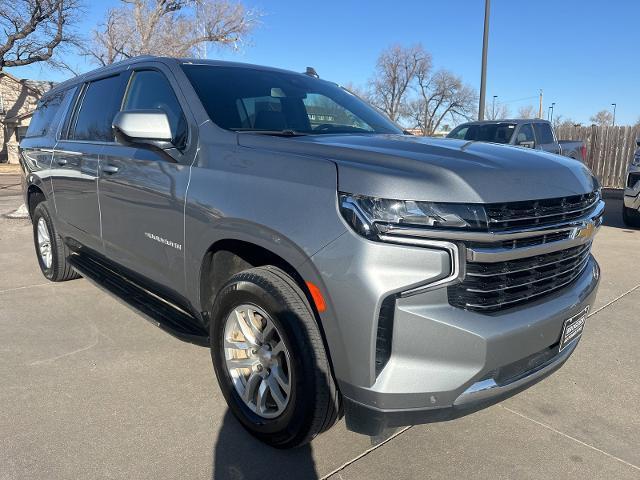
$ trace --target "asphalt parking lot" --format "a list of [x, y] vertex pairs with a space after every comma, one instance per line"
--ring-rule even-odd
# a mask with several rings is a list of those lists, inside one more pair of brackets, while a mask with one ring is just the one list
[[607, 199], [606, 224], [595, 241], [594, 253], [602, 268], [601, 287], [582, 340], [575, 354], [558, 373], [519, 395], [486, 410], [452, 422], [411, 427], [386, 438], [372, 439], [346, 431], [344, 421], [306, 447], [292, 451], [276, 451], [250, 438], [228, 412], [214, 377], [209, 352], [171, 337], [82, 279], [59, 284], [48, 283], [38, 270], [29, 221], [4, 217], [21, 203], [17, 177], [0, 174], [0, 479], [176, 478], [259, 479], [284, 478], [380, 479], [395, 478], [567, 478], [640, 479], [640, 232], [627, 229], [621, 223], [620, 200]]

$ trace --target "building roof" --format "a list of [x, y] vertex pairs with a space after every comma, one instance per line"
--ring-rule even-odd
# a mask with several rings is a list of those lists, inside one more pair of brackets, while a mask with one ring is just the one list
[[4, 75], [17, 83], [22, 84], [34, 93], [38, 95], [41, 95], [49, 90], [54, 87], [57, 83], [50, 81], [46, 81], [26, 79], [21, 79], [13, 75], [5, 70], [0, 70], [0, 76]]

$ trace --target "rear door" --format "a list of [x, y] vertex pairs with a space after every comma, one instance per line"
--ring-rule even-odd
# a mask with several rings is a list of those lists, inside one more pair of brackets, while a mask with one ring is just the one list
[[64, 235], [74, 238], [82, 244], [98, 251], [102, 250], [100, 215], [98, 200], [98, 181], [100, 157], [104, 148], [115, 142], [111, 126], [113, 118], [119, 110], [125, 85], [120, 73], [85, 83], [77, 94], [74, 110], [68, 118], [60, 138], [55, 148], [53, 166], [57, 170], [53, 182], [58, 218]]
[[537, 122], [533, 124], [536, 140], [536, 147], [545, 151], [553, 153], [560, 154], [560, 148], [555, 138], [550, 124], [543, 122]]
[[122, 111], [160, 109], [168, 115], [175, 144], [180, 146], [172, 152], [173, 156], [152, 146], [110, 144], [103, 151], [99, 185], [103, 238], [106, 254], [111, 260], [132, 270], [158, 285], [183, 293], [184, 279], [184, 204], [195, 145], [194, 140], [188, 138], [189, 128], [183, 107], [170, 80], [171, 72], [154, 68], [146, 68], [133, 70], [122, 106]]
[[533, 129], [532, 124], [528, 123], [523, 123], [519, 125], [515, 138], [514, 143], [515, 145], [530, 148], [535, 148], [536, 146], [535, 138]]
[[50, 200], [51, 208], [55, 208], [55, 199], [52, 193], [52, 171], [51, 164], [58, 131], [61, 123], [75, 92], [75, 87], [49, 94], [39, 101], [37, 108], [32, 118], [25, 136], [20, 143], [21, 161], [27, 165], [29, 171], [37, 173], [36, 179], [40, 181], [37, 185], [42, 189], [46, 197]]

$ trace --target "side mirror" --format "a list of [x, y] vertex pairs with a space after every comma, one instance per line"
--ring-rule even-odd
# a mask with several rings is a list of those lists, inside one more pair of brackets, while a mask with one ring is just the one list
[[529, 148], [533, 149], [535, 146], [535, 142], [533, 141], [520, 141], [519, 143], [518, 141], [518, 146]]
[[166, 113], [160, 110], [135, 110], [133, 111], [121, 111], [116, 114], [112, 123], [112, 127], [117, 141], [123, 144], [146, 144], [155, 146], [162, 149], [172, 148], [172, 133], [168, 117]]

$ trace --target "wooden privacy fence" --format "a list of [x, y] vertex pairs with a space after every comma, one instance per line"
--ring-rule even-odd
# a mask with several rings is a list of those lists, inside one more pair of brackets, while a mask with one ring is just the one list
[[559, 140], [581, 140], [585, 142], [587, 150], [586, 164], [598, 178], [604, 188], [624, 188], [626, 168], [631, 161], [637, 148], [636, 139], [640, 137], [640, 126], [603, 127], [595, 126], [562, 126], [556, 129], [556, 134]]

